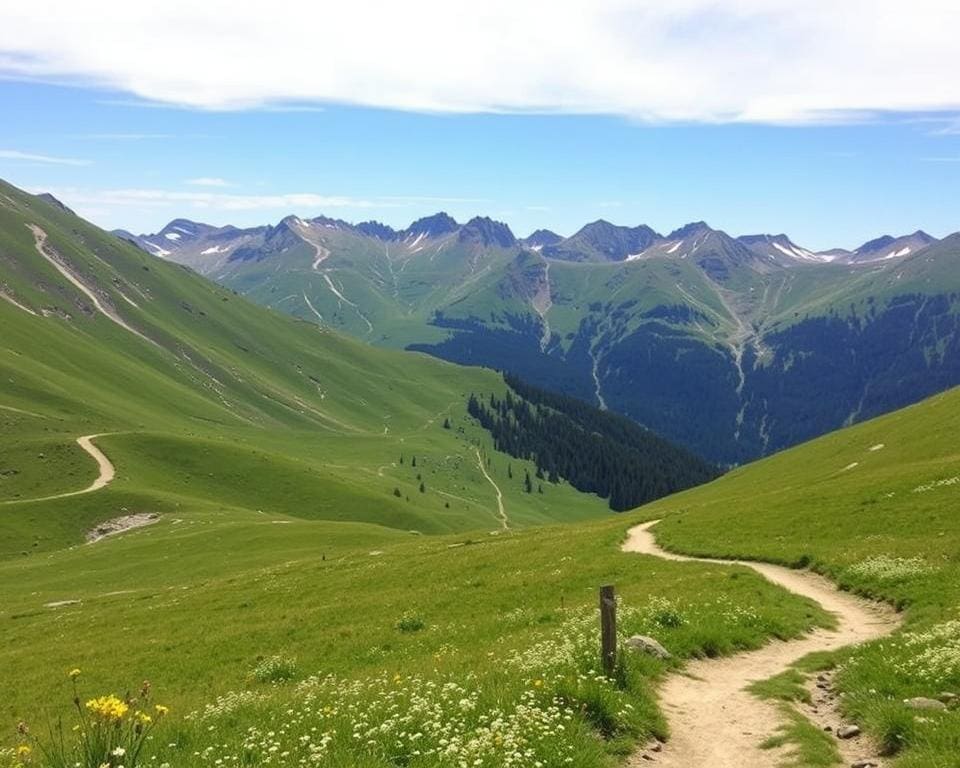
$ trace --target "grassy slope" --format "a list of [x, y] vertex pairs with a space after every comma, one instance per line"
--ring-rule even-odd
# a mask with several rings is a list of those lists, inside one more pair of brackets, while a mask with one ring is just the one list
[[903, 705], [903, 699], [960, 690], [960, 622], [960, 524], [956, 513], [960, 483], [960, 454], [954, 437], [960, 427], [960, 390], [955, 389], [912, 407], [833, 434], [737, 470], [711, 484], [646, 506], [643, 513], [664, 518], [657, 530], [661, 542], [677, 550], [706, 555], [756, 558], [785, 563], [809, 562], [846, 587], [907, 607], [905, 630], [895, 640], [877, 643], [852, 653], [839, 680], [847, 696], [844, 705], [893, 747], [909, 746], [902, 763], [908, 766], [954, 766], [960, 743], [960, 725], [955, 714], [918, 719]]
[[[544, 659], [520, 674], [506, 660], [546, 640], [549, 648], [571, 639], [570, 618], [581, 617], [596, 632], [592, 610], [598, 584], [616, 582], [625, 609], [662, 608], [664, 598], [681, 623], [648, 624], [625, 613], [626, 631], [654, 632], [676, 654], [727, 653], [762, 642], [768, 635], [791, 636], [822, 617], [804, 601], [789, 598], [745, 569], [669, 563], [618, 552], [627, 520], [617, 519], [496, 536], [414, 537], [380, 527], [300, 520], [231, 509], [209, 509], [167, 516], [152, 527], [91, 545], [0, 564], [0, 668], [15, 671], [16, 686], [5, 695], [2, 714], [10, 723], [23, 716], [35, 723], [42, 719], [40, 701], [55, 709], [67, 701], [65, 669], [80, 666], [88, 692], [117, 690], [146, 676], [180, 715], [230, 690], [270, 691], [249, 678], [258, 658], [279, 653], [296, 658], [301, 673], [333, 674], [363, 680], [379, 674], [440, 675], [463, 681], [476, 675], [475, 687], [511, 701], [527, 688], [531, 677], [568, 676], [572, 670]], [[623, 697], [639, 710], [628, 717], [621, 704], [618, 728], [635, 737], [663, 730], [651, 701], [650, 681], [667, 667], [636, 659], [638, 677]], [[422, 617], [427, 628], [412, 634], [399, 633], [394, 625], [407, 613]], [[239, 729], [233, 724], [217, 737], [235, 741]], [[283, 689], [275, 706], [288, 706]]]
[[[466, 394], [504, 387], [499, 377], [420, 356], [378, 350], [254, 306], [182, 269], [147, 256], [51, 206], [4, 185], [0, 199], [0, 281], [3, 291], [36, 315], [1, 299], [0, 426], [5, 437], [0, 456], [0, 519], [0, 663], [9, 686], [0, 710], [9, 725], [26, 716], [40, 733], [45, 717], [69, 707], [63, 671], [79, 664], [86, 693], [119, 691], [147, 676], [176, 714], [167, 735], [182, 745], [191, 735], [181, 716], [231, 689], [271, 693], [249, 676], [259, 657], [280, 653], [296, 657], [300, 672], [331, 673], [363, 682], [384, 674], [423, 675], [465, 681], [492, 706], [524, 701], [534, 676], [548, 679], [541, 696], [563, 696], [575, 710], [553, 741], [576, 754], [579, 765], [596, 765], [630, 741], [664, 729], [652, 701], [650, 683], [667, 665], [635, 657], [622, 690], [597, 681], [593, 608], [597, 584], [616, 581], [624, 599], [626, 631], [654, 632], [678, 655], [727, 652], [802, 631], [825, 617], [742, 569], [674, 565], [618, 552], [627, 520], [607, 516], [602, 502], [557, 485], [541, 495], [521, 493], [523, 463], [492, 452], [464, 414]], [[151, 344], [91, 310], [91, 302], [37, 253], [27, 223], [42, 227], [59, 257], [125, 322], [156, 343]], [[118, 470], [113, 484], [95, 493], [40, 503], [29, 498], [87, 486], [94, 464], [73, 442], [77, 435], [93, 433]], [[89, 545], [78, 543], [96, 521], [135, 511], [164, 512], [153, 526]], [[550, 660], [536, 655], [521, 674], [511, 657], [540, 647], [560, 648], [586, 625], [586, 655]], [[494, 490], [477, 466], [475, 442], [500, 488], [514, 531], [496, 534]], [[286, 711], [294, 692], [280, 687], [253, 720], [259, 724]], [[233, 720], [216, 733], [221, 743], [237, 744], [243, 722]], [[525, 524], [603, 517], [573, 526], [519, 531]], [[396, 622], [410, 612], [425, 622], [419, 633], [398, 632]], [[379, 763], [341, 744], [343, 765]], [[413, 536], [410, 532], [475, 531], [454, 536]], [[199, 761], [190, 753], [173, 755], [178, 765]]]
[[[18, 502], [0, 505], [0, 555], [52, 549], [77, 541], [94, 523], [129, 510], [162, 511], [197, 503], [266, 511], [312, 519], [359, 520], [410, 530], [437, 532], [497, 527], [495, 493], [478, 468], [474, 444], [486, 445], [465, 417], [465, 400], [471, 391], [501, 391], [504, 383], [491, 372], [461, 368], [423, 356], [379, 350], [255, 306], [177, 266], [153, 258], [62, 211], [4, 185], [0, 208], [0, 288], [35, 315], [0, 299], [4, 332], [0, 365], [0, 418], [5, 434], [17, 438], [0, 448], [0, 501]], [[501, 486], [514, 525], [603, 515], [603, 503], [564, 486], [549, 487], [543, 496], [524, 494], [520, 483], [507, 481], [508, 458], [483, 450], [492, 476]], [[36, 504], [23, 500], [85, 487], [94, 478], [95, 464], [73, 443], [78, 434], [104, 433], [99, 442], [118, 468], [117, 481], [98, 494]], [[28, 224], [41, 226], [54, 250], [106, 306], [154, 344], [108, 320], [37, 251]]]

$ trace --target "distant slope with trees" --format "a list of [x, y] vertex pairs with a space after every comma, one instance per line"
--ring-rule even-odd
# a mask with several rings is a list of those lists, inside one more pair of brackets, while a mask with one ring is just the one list
[[536, 463], [536, 483], [527, 476], [524, 489], [532, 493], [535, 484], [566, 480], [578, 490], [596, 494], [608, 500], [611, 510], [623, 511], [681, 490], [710, 481], [720, 474], [719, 469], [624, 417], [597, 409], [575, 398], [547, 392], [507, 374], [505, 378], [511, 390], [503, 396], [471, 394], [467, 410], [492, 436], [497, 450]]

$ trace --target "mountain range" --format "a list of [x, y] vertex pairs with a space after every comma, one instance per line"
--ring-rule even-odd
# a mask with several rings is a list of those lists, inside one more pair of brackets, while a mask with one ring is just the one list
[[276, 225], [250, 228], [214, 227], [177, 218], [156, 234], [116, 233], [151, 253], [185, 265], [268, 307], [350, 333], [378, 345], [421, 350], [448, 360], [507, 370], [540, 387], [574, 396], [625, 415], [716, 463], [737, 464], [911, 402], [960, 382], [957, 315], [960, 286], [960, 233], [939, 240], [923, 232], [874, 239], [853, 250], [805, 248], [785, 234], [732, 236], [699, 220], [663, 235], [646, 225], [627, 227], [597, 220], [567, 238], [543, 229], [519, 240], [506, 224], [479, 216], [463, 224], [440, 212], [398, 231], [377, 222], [354, 224], [338, 219], [286, 217]]

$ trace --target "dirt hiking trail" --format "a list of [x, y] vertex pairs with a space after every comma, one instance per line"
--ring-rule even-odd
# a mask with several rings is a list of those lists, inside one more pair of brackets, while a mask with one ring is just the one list
[[66, 498], [96, 491], [103, 488], [113, 480], [115, 475], [115, 467], [107, 457], [92, 441], [109, 433], [81, 436], [76, 439], [77, 444], [97, 462], [98, 468], [98, 475], [90, 485], [84, 489], [31, 499], [13, 499], [1, 502], [0, 504], [5, 504], [44, 501]]
[[479, 469], [486, 479], [493, 487], [495, 491], [498, 510], [497, 518], [503, 531], [509, 530], [509, 518], [507, 517], [501, 489], [487, 471], [479, 448], [476, 448], [476, 456]]
[[[656, 755], [644, 754], [642, 749], [627, 764], [632, 766], [656, 764], [668, 768], [776, 768], [787, 757], [784, 749], [761, 749], [759, 745], [785, 723], [777, 702], [760, 700], [745, 690], [747, 685], [783, 672], [790, 664], [811, 653], [862, 643], [891, 633], [900, 623], [893, 609], [839, 591], [832, 582], [816, 574], [760, 562], [720, 560], [688, 557], [665, 551], [657, 545], [651, 529], [659, 520], [630, 528], [623, 550], [670, 560], [743, 565], [756, 571], [768, 580], [792, 592], [815, 601], [838, 618], [836, 630], [820, 630], [787, 642], [774, 640], [762, 648], [723, 659], [694, 660], [686, 664], [682, 672], [668, 677], [659, 690], [659, 699], [670, 727], [670, 739]], [[883, 764], [870, 744], [860, 739], [850, 742], [836, 741], [846, 764], [865, 758], [877, 766]]]

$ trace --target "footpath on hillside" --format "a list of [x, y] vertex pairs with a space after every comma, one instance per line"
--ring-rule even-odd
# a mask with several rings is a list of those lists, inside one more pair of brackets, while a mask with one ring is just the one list
[[[682, 673], [669, 676], [661, 687], [658, 695], [669, 725], [670, 739], [655, 756], [640, 750], [629, 763], [630, 767], [653, 764], [670, 768], [778, 768], [785, 755], [781, 749], [762, 749], [760, 744], [786, 722], [778, 703], [757, 698], [745, 689], [753, 682], [765, 680], [787, 670], [794, 662], [811, 653], [834, 650], [889, 635], [900, 623], [893, 609], [838, 590], [832, 582], [817, 574], [759, 562], [720, 560], [682, 556], [660, 549], [651, 530], [658, 520], [630, 528], [623, 550], [670, 560], [747, 566], [786, 590], [813, 600], [837, 618], [836, 630], [819, 629], [797, 640], [772, 642], [762, 648], [721, 659], [696, 660], [685, 665]], [[839, 751], [846, 764], [885, 765], [872, 744], [856, 736], [849, 740], [836, 740]], [[826, 709], [818, 714], [836, 720], [837, 714]]]
[[103, 437], [105, 433], [82, 436], [76, 439], [77, 444], [97, 462], [98, 468], [98, 475], [89, 486], [79, 490], [30, 499], [13, 499], [0, 502], [0, 504], [6, 504], [55, 500], [89, 493], [100, 489], [108, 485], [115, 478], [115, 467], [107, 457], [93, 442], [96, 438]]

